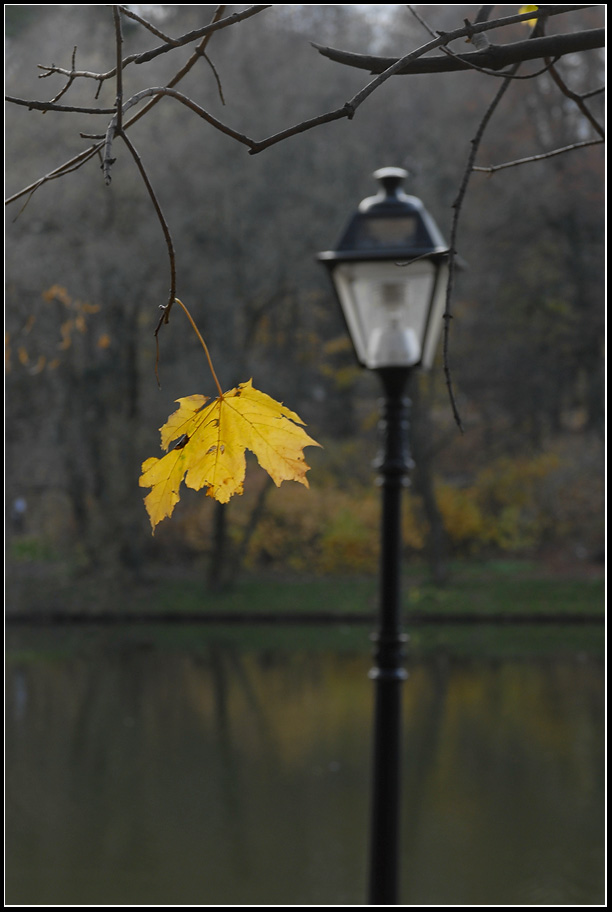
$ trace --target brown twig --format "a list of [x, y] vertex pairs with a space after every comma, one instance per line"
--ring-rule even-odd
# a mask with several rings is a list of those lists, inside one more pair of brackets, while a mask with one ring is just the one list
[[149, 51], [135, 56], [134, 61], [138, 65], [149, 61], [162, 54], [189, 43], [197, 39], [208, 35], [215, 31], [222, 29], [249, 18], [272, 7], [269, 5], [260, 5], [251, 7], [222, 19], [212, 22], [208, 25], [200, 29], [194, 30], [169, 43], [167, 43]]
[[555, 66], [551, 65], [550, 70], [550, 74], [553, 80], [564, 96], [573, 101], [577, 106], [582, 114], [589, 122], [594, 129], [603, 139], [605, 136], [605, 132], [603, 128], [585, 104], [583, 97], [569, 88], [562, 78]]
[[[90, 71], [70, 69], [70, 70], [54, 65], [47, 65], [37, 64], [38, 68], [45, 71], [39, 78], [45, 78], [54, 74], [63, 75], [72, 79], [81, 78], [92, 79], [99, 82], [98, 93], [103, 82], [115, 76], [117, 71], [117, 65], [104, 73], [97, 73]], [[174, 39], [166, 36], [141, 17], [124, 7], [119, 6], [119, 10], [142, 24], [167, 42], [168, 50], [174, 47], [180, 47], [187, 43], [180, 38]], [[221, 17], [216, 13], [220, 10], [225, 11], [225, 5], [217, 7], [217, 11], [208, 25], [199, 31], [205, 33], [204, 37], [208, 39], [215, 29], [210, 27], [220, 21]], [[138, 60], [143, 55], [135, 53], [127, 56], [120, 61], [121, 69]], [[235, 14], [237, 22], [239, 14]], [[193, 36], [188, 40], [194, 40]]]
[[538, 154], [488, 167], [482, 166], [475, 166], [471, 169], [476, 172], [482, 172], [492, 174], [500, 170], [546, 159], [578, 149], [589, 146], [603, 144], [605, 139], [596, 139], [592, 140], [579, 142], [547, 152]]
[[167, 304], [161, 306], [162, 314], [154, 333], [156, 340], [157, 353], [155, 367], [155, 372], [158, 384], [160, 385], [158, 370], [159, 355], [158, 334], [162, 324], [168, 322], [170, 311], [176, 297], [176, 263], [174, 247], [169, 227], [145, 168], [136, 149], [123, 129], [120, 135], [133, 158], [144, 182], [154, 207], [163, 232], [168, 253], [170, 269], [170, 290]]
[[[75, 69], [77, 47], [75, 46], [73, 49], [71, 64], [71, 71], [67, 82], [51, 101], [56, 102], [66, 93], [74, 81], [75, 77], [74, 73]], [[44, 78], [51, 73], [41, 74], [40, 73], [39, 78]]]
[[605, 93], [607, 87], [601, 86], [597, 88], [581, 94], [580, 96], [584, 101], [590, 98], [600, 94]]
[[[213, 33], [209, 33], [203, 37], [200, 43], [184, 66], [181, 68], [169, 82], [167, 87], [172, 88], [177, 85], [192, 68], [195, 64], [203, 55]], [[148, 113], [150, 109], [160, 101], [162, 96], [156, 96], [151, 99], [140, 111], [133, 115], [126, 124], [126, 128], [136, 122]], [[221, 20], [225, 10], [225, 5], [219, 5], [215, 11], [211, 21], [213, 23]]]
[[7, 198], [4, 205], [7, 205], [15, 201], [24, 195], [29, 194], [29, 198], [41, 186], [48, 181], [59, 178], [79, 168], [95, 155], [103, 144], [99, 143], [84, 151], [56, 168], [36, 181]]
[[[116, 71], [115, 67], [105, 73], [98, 73], [82, 70], [68, 69], [54, 65], [47, 65], [37, 64], [37, 68], [46, 72], [39, 74], [39, 78], [46, 78], [52, 75], [62, 75], [68, 77], [72, 77], [73, 80], [79, 78], [91, 79], [102, 82], [115, 76]], [[122, 62], [123, 66], [127, 65], [129, 58]]]
[[[153, 96], [166, 96], [171, 97], [188, 107], [195, 113], [218, 130], [253, 150], [258, 146], [256, 142], [245, 135], [236, 131], [213, 116], [189, 98], [176, 90], [168, 87], [150, 87], [137, 93], [125, 102], [123, 106], [123, 113], [146, 97]], [[117, 127], [118, 115], [116, 111], [115, 116], [111, 119], [104, 136], [104, 171], [106, 183], [110, 182], [110, 167], [114, 161], [111, 157], [112, 140], [118, 133]], [[80, 133], [81, 138], [101, 139], [102, 134]]]
[[116, 100], [115, 104], [116, 112], [116, 132], [120, 134], [123, 128], [122, 117], [123, 96], [122, 67], [121, 65], [123, 40], [121, 26], [121, 20], [118, 6], [114, 5], [112, 9], [115, 32], [116, 52]]
[[116, 108], [95, 108], [83, 106], [78, 106], [60, 105], [53, 102], [45, 102], [23, 99], [10, 96], [5, 96], [5, 100], [14, 104], [27, 107], [31, 110], [52, 111], [66, 113], [103, 114], [115, 113]]
[[209, 66], [212, 72], [216, 82], [218, 91], [219, 97], [221, 104], [225, 106], [225, 101], [221, 81], [218, 73], [214, 64], [207, 54], [204, 49], [196, 52], [205, 59]]
[[[456, 242], [461, 209], [467, 189], [478, 149], [487, 126], [493, 114], [511, 83], [512, 79], [506, 78], [500, 87], [481, 120], [474, 137], [471, 141], [471, 148], [461, 182], [458, 194], [452, 205], [453, 214], [450, 237], [449, 273], [446, 294], [446, 299], [444, 316], [443, 355], [445, 378], [452, 410], [457, 425], [463, 433], [463, 427], [455, 398], [449, 359], [449, 347], [450, 323], [452, 319], [451, 306], [454, 287], [454, 280], [456, 265]], [[521, 64], [516, 64], [514, 70], [518, 69]]]
[[120, 5], [118, 8], [121, 13], [127, 17], [137, 22], [143, 26], [153, 34], [164, 41], [169, 44], [175, 43], [175, 40], [165, 34], [158, 29], [150, 22], [139, 15], [127, 6]]
[[[36, 190], [46, 182], [59, 178], [79, 168], [103, 148], [105, 142], [99, 142], [88, 150], [80, 153], [31, 184], [11, 196], [5, 201], [5, 206], [25, 195], [29, 194], [28, 201]], [[211, 34], [204, 37], [199, 45], [187, 62], [175, 75], [168, 85], [169, 88], [179, 83], [195, 64], [208, 44]], [[125, 123], [124, 130], [136, 122], [148, 112], [154, 105], [158, 103], [162, 96], [158, 95], [154, 97]], [[221, 18], [225, 9], [225, 5], [218, 5], [212, 20], [214, 22]], [[113, 109], [96, 109], [101, 113], [113, 113]], [[26, 104], [30, 103], [15, 98], [15, 103]]]

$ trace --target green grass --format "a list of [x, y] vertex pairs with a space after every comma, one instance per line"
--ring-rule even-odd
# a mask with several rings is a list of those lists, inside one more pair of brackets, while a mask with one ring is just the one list
[[408, 590], [405, 598], [409, 611], [445, 613], [449, 615], [474, 612], [485, 616], [494, 613], [543, 615], [550, 614], [604, 614], [605, 590], [603, 579], [588, 580], [568, 580], [487, 574], [480, 578], [469, 573], [458, 575], [447, 587], [437, 588], [431, 585], [415, 586]]
[[[517, 562], [492, 562], [481, 565], [459, 565], [455, 567], [450, 582], [443, 589], [414, 575], [406, 577], [403, 587], [403, 607], [406, 615], [446, 614], [451, 618], [456, 614], [475, 613], [485, 616], [493, 614], [604, 614], [605, 590], [603, 579], [560, 579], [541, 576], [536, 565]], [[303, 615], [328, 612], [338, 615], [359, 613], [369, 617], [376, 614], [378, 599], [378, 581], [373, 577], [340, 579], [331, 577], [277, 579], [262, 577], [243, 580], [221, 593], [210, 593], [199, 579], [158, 580], [131, 594], [129, 606], [123, 603], [123, 610], [240, 615], [279, 614]]]
[[14, 560], [20, 562], [51, 562], [57, 560], [57, 555], [53, 548], [47, 541], [31, 536], [24, 536], [9, 543], [9, 556]]
[[210, 613], [254, 615], [269, 614], [307, 614], [325, 612], [339, 614], [362, 613], [366, 616], [374, 612], [376, 589], [376, 581], [368, 578], [363, 580], [326, 578], [291, 579], [257, 578], [242, 581], [222, 592], [212, 593], [198, 580], [169, 581], [161, 580], [152, 584], [148, 593], [143, 591], [134, 593], [133, 610], [144, 608], [159, 611], [174, 611], [178, 613]]
[[[358, 614], [368, 618], [376, 616], [378, 602], [378, 581], [376, 577], [286, 576], [263, 575], [243, 578], [225, 591], [213, 593], [206, 586], [204, 576], [192, 570], [168, 572], [160, 571], [143, 583], [128, 585], [113, 574], [103, 579], [56, 570], [54, 564], [19, 562], [7, 571], [7, 614], [24, 612], [131, 613], [241, 615], [248, 617], [266, 614], [295, 616], [328, 613], [338, 616]], [[605, 578], [564, 578], [550, 575], [533, 562], [504, 560], [479, 563], [458, 563], [452, 567], [448, 584], [442, 588], [432, 585], [421, 566], [406, 566], [402, 590], [403, 613], [409, 616], [478, 614], [530, 615], [605, 614]]]

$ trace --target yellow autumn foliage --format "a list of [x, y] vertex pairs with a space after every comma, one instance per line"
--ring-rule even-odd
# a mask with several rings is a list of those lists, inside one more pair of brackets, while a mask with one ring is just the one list
[[550, 523], [540, 492], [543, 484], [559, 467], [560, 461], [557, 455], [549, 453], [529, 458], [517, 458], [503, 457], [481, 471], [469, 487], [456, 488], [444, 483], [437, 487], [437, 501], [449, 539], [454, 546], [472, 553], [488, 546], [507, 551], [521, 551], [537, 545]]

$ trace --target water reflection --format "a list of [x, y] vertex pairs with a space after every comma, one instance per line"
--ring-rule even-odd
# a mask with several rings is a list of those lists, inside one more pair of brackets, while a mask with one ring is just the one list
[[[329, 631], [329, 649], [304, 647], [298, 629], [288, 631], [282, 648], [267, 646], [265, 630], [248, 646], [218, 630], [192, 629], [186, 643], [171, 643], [151, 633], [93, 634], [73, 640], [68, 632], [12, 632], [7, 657], [6, 902], [21, 904], [337, 904], [364, 903], [372, 694], [367, 653], [338, 649], [340, 633]], [[454, 662], [441, 658], [413, 664], [405, 689], [402, 902], [408, 904], [582, 904], [603, 902], [603, 672], [601, 664], [569, 659], [541, 662]]]

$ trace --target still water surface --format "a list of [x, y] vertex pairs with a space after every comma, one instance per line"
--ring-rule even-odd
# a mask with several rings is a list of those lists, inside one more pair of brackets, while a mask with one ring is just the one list
[[[367, 631], [329, 629], [324, 644], [310, 645], [299, 628], [273, 632], [194, 627], [173, 636], [155, 629], [30, 631], [9, 629], [7, 654], [6, 771], [6, 901], [10, 904], [361, 905], [365, 897], [372, 699]], [[599, 904], [604, 902], [604, 675], [602, 663], [569, 653], [566, 657], [531, 660], [453, 660], [441, 655], [410, 661], [404, 696], [405, 736], [402, 809], [402, 904]]]

